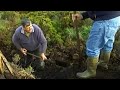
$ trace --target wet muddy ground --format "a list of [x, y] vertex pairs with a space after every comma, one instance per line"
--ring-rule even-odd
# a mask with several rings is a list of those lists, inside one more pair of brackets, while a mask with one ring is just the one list
[[[86, 67], [84, 66], [80, 66], [78, 63], [74, 63], [74, 64], [67, 67], [64, 67], [56, 65], [51, 65], [50, 63], [46, 63], [46, 67], [43, 69], [36, 72], [36, 78], [47, 79], [79, 79], [76, 77], [76, 73], [79, 72], [81, 72], [85, 70]], [[115, 66], [109, 65], [109, 69], [108, 70], [104, 70], [100, 68], [97, 68], [97, 73], [96, 77], [90, 79], [120, 79], [120, 73], [119, 66]]]
[[[68, 50], [70, 49], [64, 50], [64, 49], [60, 51], [59, 48], [57, 52], [57, 50], [54, 50], [54, 53], [49, 52], [51, 53], [47, 56], [48, 58], [49, 59], [45, 61], [45, 66], [43, 70], [43, 68], [39, 68], [39, 69], [33, 71], [35, 72], [31, 73], [34, 75], [36, 79], [79, 79], [76, 77], [76, 73], [79, 72], [83, 72], [86, 68], [86, 63], [85, 61], [80, 64], [81, 61], [78, 58], [74, 53], [76, 53], [74, 48], [74, 50]], [[107, 70], [103, 70], [99, 68], [97, 68], [97, 73], [96, 77], [92, 78], [93, 79], [120, 79], [120, 60], [116, 60], [116, 57], [114, 61], [113, 58], [115, 57], [111, 56], [112, 57], [109, 63], [109, 69]], [[86, 56], [82, 56], [85, 57], [82, 59], [86, 60]], [[73, 57], [74, 56], [76, 57]]]

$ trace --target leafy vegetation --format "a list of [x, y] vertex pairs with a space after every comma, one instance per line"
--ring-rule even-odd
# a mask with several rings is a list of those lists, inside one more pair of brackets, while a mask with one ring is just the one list
[[[30, 76], [32, 74], [35, 73], [33, 68], [30, 65], [29, 67], [24, 69], [20, 67], [20, 63], [19, 60], [24, 59], [17, 54], [19, 53], [16, 53], [16, 48], [13, 44], [11, 40], [12, 38], [12, 36], [17, 27], [20, 26], [22, 18], [27, 17], [34, 23], [36, 24], [42, 29], [45, 36], [48, 42], [48, 46], [46, 54], [49, 60], [47, 61], [46, 62], [45, 70], [39, 70], [36, 72], [35, 77], [41, 78], [61, 78], [59, 77], [66, 78], [75, 78], [74, 73], [76, 73], [79, 68], [79, 58], [76, 45], [77, 45], [77, 40], [78, 40], [75, 29], [73, 26], [73, 23], [71, 17], [73, 11], [0, 11], [0, 49], [3, 53], [7, 59], [8, 61], [12, 61], [11, 66], [17, 69], [18, 69], [17, 74], [19, 79], [26, 78], [28, 78], [25, 76], [28, 76], [31, 78], [33, 78], [34, 76]], [[111, 55], [110, 65], [111, 64], [114, 66], [110, 66], [110, 70], [111, 69], [116, 72], [116, 68], [120, 68], [118, 66], [120, 62], [119, 57], [120, 57], [119, 52], [120, 52], [119, 48], [120, 40], [119, 42], [120, 30], [116, 35], [116, 39], [114, 45], [114, 49]], [[87, 39], [91, 28], [92, 21], [91, 19], [87, 19], [83, 21], [79, 21], [78, 28], [79, 32], [85, 43]], [[70, 62], [70, 67], [65, 68], [57, 65], [58, 64], [60, 60], [62, 60], [60, 61]], [[84, 55], [82, 59], [86, 58], [87, 57], [83, 54]], [[81, 70], [85, 69], [82, 66], [81, 65]], [[86, 52], [84, 51], [84, 49], [82, 53]], [[84, 12], [82, 11], [81, 11], [79, 12]], [[57, 61], [57, 64], [56, 62], [54, 61]]]
[[[0, 48], [7, 47], [8, 51], [12, 44], [11, 39], [11, 38], [15, 30], [20, 24], [20, 20], [25, 17], [28, 17], [31, 21], [39, 26], [43, 31], [48, 41], [48, 47], [54, 46], [56, 45], [60, 46], [64, 46], [68, 44], [68, 42], [71, 43], [77, 40], [76, 36], [75, 31], [72, 24], [71, 15], [74, 12], [70, 11], [1, 11], [0, 14], [0, 44]], [[87, 21], [82, 21], [82, 26], [79, 26], [80, 33], [81, 33], [84, 40], [86, 40], [91, 26], [92, 21], [90, 20], [85, 20]]]

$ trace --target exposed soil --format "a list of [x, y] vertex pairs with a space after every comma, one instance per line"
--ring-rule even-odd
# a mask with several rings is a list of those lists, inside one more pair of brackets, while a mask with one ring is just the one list
[[[81, 60], [78, 59], [78, 57], [77, 53], [75, 49], [76, 48], [54, 48], [54, 50], [49, 50], [49, 54], [47, 55], [48, 59], [48, 60], [45, 61], [45, 65], [44, 69], [42, 68], [37, 69], [32, 73], [35, 77], [37, 79], [79, 79], [76, 77], [76, 73], [79, 72], [83, 72], [86, 68], [86, 57], [84, 53]], [[93, 79], [120, 79], [120, 62], [119, 58], [114, 58], [114, 54], [112, 54], [111, 57], [109, 64], [109, 69], [107, 70], [103, 70], [99, 68], [97, 68], [97, 73], [96, 77], [92, 78]], [[116, 60], [117, 59], [119, 60]]]
[[[78, 63], [74, 63], [74, 64], [67, 67], [64, 67], [56, 65], [51, 65], [47, 63], [45, 68], [44, 70], [40, 70], [40, 71], [36, 73], [37, 78], [48, 79], [79, 79], [76, 77], [76, 73], [79, 72], [81, 72], [85, 70], [86, 67], [82, 66], [81, 68]], [[109, 65], [109, 69], [108, 70], [104, 70], [100, 68], [97, 69], [97, 73], [96, 77], [95, 77], [91, 79], [120, 79], [120, 71], [118, 66], [113, 66]]]

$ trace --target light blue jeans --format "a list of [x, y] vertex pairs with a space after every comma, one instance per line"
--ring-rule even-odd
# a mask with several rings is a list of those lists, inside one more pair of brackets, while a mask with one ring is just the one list
[[107, 20], [95, 21], [93, 24], [92, 28], [90, 32], [89, 37], [86, 44], [86, 52], [87, 56], [92, 57], [97, 57], [95, 56], [99, 57], [100, 51], [103, 50], [107, 52], [111, 52], [113, 48], [113, 44], [115, 39], [115, 35], [119, 28], [120, 24], [120, 16], [112, 19]]

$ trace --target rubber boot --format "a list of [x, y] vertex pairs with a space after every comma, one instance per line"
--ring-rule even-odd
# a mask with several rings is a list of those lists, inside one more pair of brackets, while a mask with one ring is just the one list
[[99, 67], [105, 70], [108, 70], [108, 65], [110, 57], [111, 52], [104, 52], [106, 51], [102, 52], [104, 51], [101, 52], [100, 60], [98, 64], [98, 68]]
[[87, 79], [88, 78], [95, 77], [96, 75], [96, 71], [98, 63], [98, 57], [93, 57], [95, 58], [91, 57], [88, 57], [87, 60], [87, 70], [81, 73], [79, 72], [75, 75], [79, 78]]

